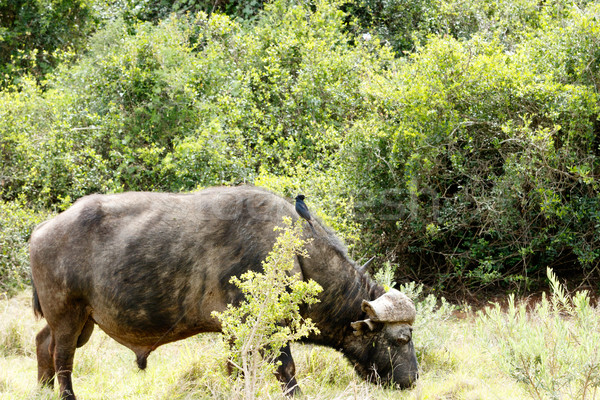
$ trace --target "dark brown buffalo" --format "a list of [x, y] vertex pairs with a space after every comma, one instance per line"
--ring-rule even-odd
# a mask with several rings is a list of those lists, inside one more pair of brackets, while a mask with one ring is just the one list
[[[250, 269], [260, 271], [261, 263], [272, 248], [277, 234], [273, 229], [285, 215], [297, 219], [293, 205], [272, 193], [253, 187], [230, 188], [214, 188], [191, 194], [130, 193], [110, 195], [91, 195], [78, 200], [71, 208], [36, 228], [30, 239], [31, 268], [34, 285], [34, 312], [46, 319], [48, 325], [37, 334], [38, 379], [42, 384], [53, 385], [54, 375], [58, 378], [62, 398], [74, 399], [71, 377], [75, 349], [87, 342], [96, 324], [111, 337], [135, 352], [139, 367], [144, 369], [149, 353], [161, 345], [203, 332], [220, 332], [220, 322], [210, 315], [213, 310], [222, 310], [241, 299], [240, 291], [230, 283], [230, 278]], [[363, 377], [408, 387], [417, 380], [417, 363], [411, 338], [414, 306], [405, 296], [396, 291], [385, 292], [348, 259], [345, 249], [333, 233], [315, 221], [314, 241], [306, 247], [311, 258], [297, 257], [296, 270], [304, 280], [313, 279], [323, 287], [319, 303], [303, 310], [303, 316], [313, 318], [321, 333], [310, 337], [305, 341], [335, 348], [343, 352]], [[277, 374], [285, 390], [296, 391], [294, 362], [286, 345]]]

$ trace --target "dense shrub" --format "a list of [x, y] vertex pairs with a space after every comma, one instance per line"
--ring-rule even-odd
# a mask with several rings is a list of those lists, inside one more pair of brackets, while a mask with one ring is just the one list
[[64, 204], [68, 206], [72, 200], [94, 191], [105, 191], [112, 188], [108, 174], [107, 164], [94, 149], [86, 145], [89, 140], [85, 130], [72, 123], [74, 116], [72, 107], [74, 99], [71, 94], [62, 90], [52, 90], [43, 94], [34, 80], [26, 79], [20, 86], [20, 91], [6, 91], [0, 93], [0, 120], [3, 124], [0, 128], [0, 196], [7, 201], [14, 200], [18, 198], [24, 201], [47, 206]]
[[[8, 198], [25, 191], [31, 201], [54, 204], [59, 198], [78, 198], [85, 192], [128, 189], [189, 190], [199, 186], [250, 181], [263, 172], [292, 174], [296, 166], [327, 168], [345, 130], [364, 110], [360, 87], [363, 72], [390, 61], [391, 56], [373, 46], [351, 47], [343, 31], [342, 15], [333, 7], [323, 4], [313, 12], [301, 6], [286, 7], [283, 1], [270, 4], [255, 26], [247, 30], [225, 16], [200, 14], [189, 18], [169, 19], [158, 25], [139, 23], [131, 33], [128, 25], [120, 21], [114, 21], [92, 39], [89, 53], [76, 65], [59, 71], [42, 94], [32, 82], [15, 92], [5, 92], [6, 140], [23, 146], [5, 145], [6, 168], [23, 168], [19, 175], [9, 170], [11, 182], [3, 197]], [[50, 171], [51, 186], [31, 174], [32, 169]], [[26, 119], [37, 140], [12, 122]], [[19, 149], [29, 153], [29, 159], [19, 162]], [[25, 116], [32, 106], [35, 111], [33, 120]]]
[[263, 8], [263, 0], [189, 0], [161, 0], [157, 1], [141, 0], [129, 0], [123, 7], [122, 11], [125, 18], [134, 20], [147, 21], [157, 21], [167, 18], [173, 13], [181, 14], [203, 12], [209, 14], [216, 12], [222, 13], [230, 16], [249, 20], [253, 19]]
[[[371, 79], [366, 89], [374, 109], [368, 119], [354, 124], [345, 145], [342, 165], [351, 185], [364, 190], [358, 201], [370, 227], [387, 249], [395, 249], [405, 263], [404, 273], [421, 279], [429, 277], [442, 287], [448, 279], [473, 288], [505, 278], [513, 282], [525, 281], [538, 275], [545, 265], [559, 265], [567, 260], [586, 270], [593, 270], [599, 259], [597, 238], [594, 232], [598, 223], [598, 188], [594, 172], [598, 167], [598, 96], [595, 87], [584, 83], [578, 74], [550, 75], [552, 68], [544, 58], [530, 57], [538, 51], [539, 39], [535, 38], [512, 53], [499, 41], [477, 36], [467, 42], [444, 38], [433, 38], [407, 61]], [[574, 11], [571, 28], [582, 38], [590, 37], [598, 26], [591, 23], [598, 6], [591, 6], [584, 15]], [[593, 60], [597, 45], [590, 40], [587, 45], [558, 47], [557, 57], [569, 59], [571, 51], [588, 54], [585, 59]], [[558, 27], [549, 25], [546, 30], [537, 33], [548, 42], [560, 43]]]
[[568, 25], [573, 11], [583, 9], [589, 4], [595, 4], [590, 0], [580, 0], [567, 3], [557, 0], [546, 1], [530, 0], [476, 0], [472, 1], [458, 0], [349, 0], [342, 5], [349, 15], [348, 19], [355, 23], [349, 25], [350, 30], [360, 34], [369, 32], [390, 44], [399, 56], [412, 52], [419, 46], [427, 42], [429, 35], [442, 35], [467, 40], [479, 35], [492, 39], [498, 39], [510, 49], [518, 45], [523, 39], [546, 27], [547, 23], [564, 22]]
[[[290, 197], [304, 191], [312, 211], [346, 237], [355, 258], [379, 253], [382, 260], [400, 265], [397, 276], [423, 280], [440, 288], [457, 287], [472, 291], [498, 282], [527, 289], [549, 264], [575, 272], [594, 272], [600, 260], [598, 181], [599, 131], [598, 112], [599, 6], [593, 2], [482, 1], [407, 2], [408, 10], [388, 34], [398, 33], [388, 46], [384, 36], [345, 22], [369, 13], [368, 23], [379, 26], [398, 12], [401, 2], [299, 2], [280, 0], [270, 2], [249, 22], [218, 13], [182, 12], [145, 22], [95, 7], [107, 22], [92, 38], [76, 63], [62, 64], [42, 86], [29, 77], [0, 94], [0, 196], [5, 201], [62, 209], [87, 193], [132, 190], [186, 191], [210, 185], [255, 183]], [[392, 49], [416, 49], [402, 56]], [[135, 5], [115, 3], [119, 10]], [[185, 3], [165, 2], [171, 8]]]
[[364, 35], [375, 35], [391, 45], [400, 57], [405, 52], [414, 51], [416, 46], [425, 39], [428, 34], [439, 33], [442, 28], [440, 24], [443, 19], [442, 12], [442, 2], [437, 0], [352, 0], [346, 2], [343, 6], [355, 24], [350, 25], [350, 29]]
[[62, 59], [65, 51], [69, 51], [80, 48], [89, 34], [94, 28], [97, 21], [93, 10], [94, 0], [11, 0], [0, 2], [0, 86], [5, 86], [17, 83], [22, 76], [32, 74], [40, 78], [53, 69]]

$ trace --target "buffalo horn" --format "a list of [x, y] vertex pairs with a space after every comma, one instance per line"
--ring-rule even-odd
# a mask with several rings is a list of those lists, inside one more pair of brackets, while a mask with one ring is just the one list
[[414, 321], [416, 314], [416, 310], [414, 304], [411, 299], [404, 294], [395, 289], [391, 289], [387, 293], [372, 301], [362, 301], [362, 310], [367, 313], [368, 317], [373, 321], [378, 322], [402, 322], [412, 324]]
[[367, 268], [370, 264], [375, 258], [375, 256], [371, 257], [366, 263], [359, 268], [360, 273], [361, 272], [365, 272]]

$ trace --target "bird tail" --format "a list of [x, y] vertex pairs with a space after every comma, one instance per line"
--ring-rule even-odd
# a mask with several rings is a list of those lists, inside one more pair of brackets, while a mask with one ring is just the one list
[[314, 235], [316, 236], [317, 234], [313, 224], [312, 221], [308, 220], [307, 221], [309, 224]]

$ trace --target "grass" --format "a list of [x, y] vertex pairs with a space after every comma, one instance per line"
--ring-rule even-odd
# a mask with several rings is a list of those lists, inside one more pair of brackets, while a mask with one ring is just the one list
[[[429, 326], [419, 326], [414, 335], [419, 350], [419, 328], [427, 338], [427, 351], [419, 351], [421, 372], [420, 380], [413, 389], [401, 391], [386, 388], [365, 382], [357, 376], [342, 354], [332, 349], [308, 345], [296, 344], [293, 349], [300, 384], [306, 399], [529, 399], [525, 385], [513, 379], [495, 364], [494, 342], [476, 326], [476, 315], [470, 314], [465, 318], [451, 318], [437, 321]], [[147, 370], [137, 370], [133, 353], [96, 329], [89, 343], [77, 350], [73, 377], [74, 387], [79, 399], [230, 399], [236, 397], [225, 369], [224, 349], [219, 335], [205, 334], [160, 347], [149, 357]], [[58, 390], [39, 389], [36, 382], [37, 370], [35, 357], [34, 336], [44, 325], [44, 321], [36, 321], [31, 310], [29, 292], [23, 292], [10, 299], [0, 299], [0, 399], [18, 400], [23, 399], [58, 399]], [[272, 391], [271, 398], [284, 398], [279, 391]], [[436, 345], [431, 344], [436, 336]]]
[[[466, 311], [456, 316], [453, 307], [431, 296], [423, 297], [420, 286], [408, 285], [401, 289], [416, 299], [417, 314], [414, 337], [420, 364], [420, 379], [413, 389], [401, 391], [363, 382], [342, 355], [333, 349], [297, 344], [292, 347], [298, 374], [297, 378], [306, 399], [548, 399], [595, 399], [600, 385], [600, 352], [597, 345], [600, 341], [600, 311], [584, 291], [570, 296], [549, 269], [548, 276], [553, 292], [534, 304], [518, 302], [511, 296], [505, 308], [495, 304], [477, 313]], [[97, 330], [87, 345], [77, 351], [74, 370], [74, 388], [80, 399], [235, 399], [243, 396], [226, 372], [226, 352], [220, 335], [205, 334], [161, 347], [150, 356], [148, 368], [144, 371], [137, 370], [133, 353]], [[35, 333], [44, 326], [44, 321], [35, 321], [30, 308], [30, 293], [23, 292], [16, 297], [0, 299], [0, 399], [58, 399], [57, 391], [39, 388], [36, 382]], [[262, 398], [284, 399], [278, 384], [271, 384], [263, 393]]]

